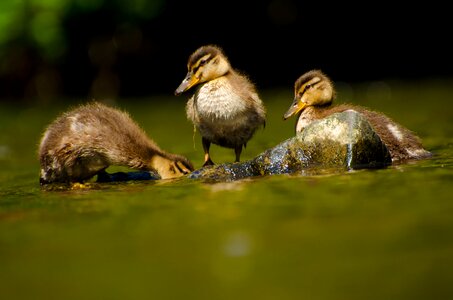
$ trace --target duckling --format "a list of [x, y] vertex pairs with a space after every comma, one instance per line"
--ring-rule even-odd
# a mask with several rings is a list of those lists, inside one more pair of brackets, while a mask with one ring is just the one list
[[213, 165], [209, 151], [211, 143], [224, 147], [234, 149], [235, 153], [235, 162], [239, 162], [242, 150], [260, 126], [265, 126], [266, 110], [253, 85], [248, 78], [232, 68], [222, 49], [213, 45], [199, 47], [189, 58], [187, 67], [189, 72], [176, 90], [174, 95], [179, 95], [193, 87], [198, 86], [193, 95], [188, 101], [186, 107], [187, 118], [191, 121], [201, 134], [204, 153], [204, 166]]
[[395, 122], [388, 117], [381, 113], [369, 110], [363, 107], [346, 104], [331, 106], [336, 94], [333, 84], [329, 78], [320, 70], [312, 70], [299, 77], [295, 83], [295, 97], [293, 102], [283, 117], [285, 120], [295, 114], [298, 114], [298, 119], [296, 123], [296, 133], [301, 131], [314, 120], [321, 119], [334, 113], [350, 110], [356, 111], [364, 115], [388, 149], [394, 162], [403, 160], [429, 157], [432, 154], [423, 148], [420, 138], [406, 128]]
[[182, 176], [194, 170], [190, 161], [184, 157], [166, 152], [159, 148], [157, 144], [149, 138], [127, 113], [100, 103], [94, 102], [79, 107], [65, 113], [48, 126], [41, 139], [39, 149], [39, 156], [41, 168], [40, 179], [41, 184], [56, 182], [82, 182], [104, 171], [110, 165], [126, 166], [137, 170], [154, 170], [164, 179]]

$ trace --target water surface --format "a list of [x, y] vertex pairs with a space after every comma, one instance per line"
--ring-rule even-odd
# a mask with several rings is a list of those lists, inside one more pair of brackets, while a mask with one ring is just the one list
[[[351, 102], [382, 111], [421, 136], [427, 149], [433, 152], [433, 158], [378, 170], [365, 170], [307, 176], [303, 174], [270, 176], [234, 182], [210, 183], [192, 180], [158, 181], [140, 181], [124, 183], [94, 184], [88, 189], [41, 190], [38, 181], [39, 167], [36, 151], [40, 136], [46, 125], [60, 113], [76, 103], [65, 102], [37, 105], [0, 105], [0, 288], [3, 299], [374, 299], [445, 299], [453, 297], [453, 187], [453, 113], [452, 108], [453, 82], [445, 80], [424, 82], [377, 82], [354, 86], [339, 83], [339, 102]], [[152, 97], [138, 101], [119, 101], [115, 104], [127, 111], [163, 149], [185, 155], [200, 168], [203, 157], [200, 139], [184, 116], [185, 99], [170, 97]], [[267, 91], [262, 95], [269, 113], [266, 128], [259, 131], [243, 152], [242, 160], [249, 159], [293, 135], [294, 119], [283, 122], [281, 117], [291, 102], [291, 90]], [[229, 162], [234, 159], [234, 151], [212, 146], [212, 158], [216, 163]]]

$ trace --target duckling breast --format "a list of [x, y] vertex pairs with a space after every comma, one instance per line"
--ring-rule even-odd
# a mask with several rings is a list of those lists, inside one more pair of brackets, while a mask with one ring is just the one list
[[194, 96], [194, 101], [195, 109], [201, 118], [217, 122], [223, 122], [238, 121], [238, 118], [245, 114], [247, 107], [245, 100], [235, 91], [226, 78], [221, 77], [217, 79], [207, 82], [198, 89]]
[[301, 131], [311, 123], [319, 118], [316, 113], [316, 108], [312, 107], [314, 106], [310, 106], [304, 109], [300, 114], [296, 123], [296, 133]]
[[195, 94], [188, 102], [186, 108], [187, 116], [197, 127], [203, 137], [216, 144], [227, 147], [233, 147], [244, 144], [251, 138], [258, 127], [264, 123], [264, 109], [254, 103], [261, 104], [261, 101], [256, 93], [249, 93], [248, 98], [234, 87], [227, 79], [222, 77], [208, 82], [199, 87]]

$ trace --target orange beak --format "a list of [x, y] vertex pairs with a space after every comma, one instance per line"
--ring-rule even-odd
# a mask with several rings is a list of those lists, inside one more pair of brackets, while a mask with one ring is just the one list
[[186, 76], [177, 89], [176, 88], [175, 95], [177, 96], [188, 90], [199, 82], [199, 78], [198, 78], [192, 74], [193, 73], [189, 71]]
[[297, 113], [304, 109], [307, 105], [307, 104], [303, 102], [296, 98], [295, 98], [293, 102], [290, 107], [284, 115], [283, 118], [285, 120]]

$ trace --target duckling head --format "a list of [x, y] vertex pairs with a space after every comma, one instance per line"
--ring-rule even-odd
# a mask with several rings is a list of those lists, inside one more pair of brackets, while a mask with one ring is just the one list
[[293, 102], [290, 107], [284, 115], [283, 117], [284, 121], [293, 115], [303, 111], [307, 106], [326, 106], [330, 105], [335, 97], [335, 93], [333, 84], [327, 76], [321, 70], [312, 70], [299, 77], [295, 83], [294, 91], [295, 95]]
[[203, 46], [196, 50], [189, 58], [187, 66], [189, 72], [176, 90], [174, 95], [179, 95], [188, 90], [195, 85], [215, 79], [228, 73], [231, 68], [230, 64], [223, 52], [219, 47], [211, 45]]

